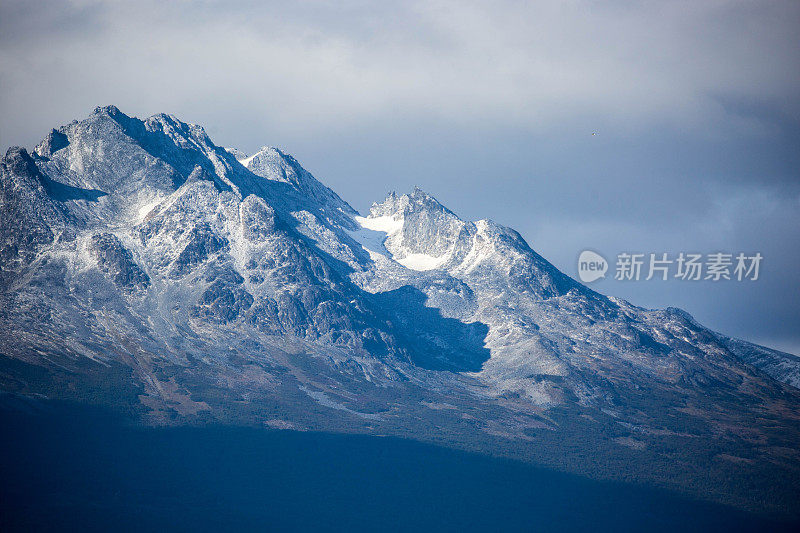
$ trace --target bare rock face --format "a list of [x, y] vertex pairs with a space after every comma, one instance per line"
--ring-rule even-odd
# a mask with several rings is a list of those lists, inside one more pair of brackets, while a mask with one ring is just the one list
[[[796, 357], [718, 335], [678, 309], [648, 310], [593, 292], [562, 273], [531, 249], [518, 233], [487, 220], [464, 221], [422, 190], [388, 196], [364, 217], [282, 151], [265, 147], [252, 156], [215, 145], [202, 128], [162, 113], [140, 121], [111, 106], [97, 109], [87, 118], [53, 130], [31, 154], [21, 148], [10, 148], [0, 164], [0, 384], [5, 392], [119, 406], [123, 395], [94, 394], [93, 383], [121, 380], [109, 390], [128, 391], [125, 410], [150, 423], [218, 421], [397, 434], [488, 450], [602, 476], [612, 462], [622, 475], [660, 482], [703, 475], [732, 480], [727, 469], [698, 465], [696, 457], [737, 457], [752, 468], [743, 474], [792, 479], [799, 463], [800, 394], [797, 390], [800, 361]], [[660, 468], [684, 469], [677, 474], [636, 466], [644, 455]]]
[[8, 150], [0, 165], [0, 216], [3, 222], [0, 226], [0, 286], [6, 286], [20, 269], [35, 259], [42, 248], [48, 245], [61, 236], [68, 237], [70, 233], [67, 226], [68, 215], [62, 205], [52, 197], [53, 187], [47, 177], [40, 172], [33, 159], [24, 148], [13, 147]]
[[113, 279], [115, 284], [124, 290], [143, 289], [149, 285], [150, 281], [148, 276], [134, 260], [130, 251], [124, 247], [119, 238], [110, 233], [103, 233], [92, 236], [90, 242], [90, 249], [93, 256], [97, 261], [99, 268]]

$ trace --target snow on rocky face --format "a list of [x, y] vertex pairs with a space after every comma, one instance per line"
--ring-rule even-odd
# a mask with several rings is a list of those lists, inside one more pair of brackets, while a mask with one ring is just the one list
[[[798, 358], [716, 335], [679, 310], [647, 310], [594, 292], [565, 275], [532, 250], [518, 233], [487, 220], [464, 221], [420, 189], [404, 195], [391, 194], [363, 217], [286, 153], [268, 146], [251, 155], [215, 145], [202, 128], [162, 113], [141, 121], [110, 106], [53, 131], [32, 152], [12, 147], [0, 163], [2, 227], [0, 231], [0, 316], [4, 390], [66, 398], [75, 393], [54, 384], [85, 377], [88, 389], [101, 372], [119, 371], [136, 391], [131, 400], [146, 418], [162, 421], [201, 416], [217, 419], [274, 420], [283, 427], [323, 427], [336, 418], [388, 431], [436, 418], [435, 427], [469, 423], [471, 432], [525, 441], [538, 428], [557, 429], [556, 413], [570, 413], [568, 425], [607, 419], [618, 423], [638, 443], [660, 432], [681, 433], [686, 417], [703, 418], [707, 438], [734, 424], [749, 424], [765, 439], [795, 439], [800, 394], [766, 374], [797, 386]], [[33, 379], [39, 368], [58, 378]]]

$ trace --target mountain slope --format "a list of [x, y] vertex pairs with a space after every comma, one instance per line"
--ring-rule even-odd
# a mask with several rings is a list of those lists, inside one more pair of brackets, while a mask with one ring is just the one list
[[[111, 106], [51, 132], [32, 152], [12, 147], [0, 164], [0, 210], [7, 222], [0, 231], [0, 387], [18, 397], [72, 400], [112, 407], [148, 423], [237, 423], [402, 435], [527, 459], [596, 476], [645, 480], [749, 506], [794, 508], [800, 427], [800, 392], [772, 377], [794, 384], [798, 366], [790, 356], [716, 335], [678, 309], [648, 310], [595, 293], [562, 273], [533, 251], [518, 233], [489, 221], [465, 222], [420, 189], [406, 195], [391, 194], [364, 217], [282, 151], [267, 147], [250, 156], [214, 145], [203, 129], [162, 113], [141, 121]], [[741, 479], [753, 479], [750, 494], [736, 485]]]

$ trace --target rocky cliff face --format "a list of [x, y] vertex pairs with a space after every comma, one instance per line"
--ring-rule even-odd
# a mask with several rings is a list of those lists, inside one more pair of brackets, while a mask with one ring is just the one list
[[219, 421], [287, 427], [366, 431], [414, 436], [526, 458], [598, 475], [596, 464], [638, 464], [635, 476], [686, 488], [679, 475], [643, 472], [654, 465], [674, 465], [677, 456], [687, 480], [695, 467], [688, 455], [702, 453], [708, 460], [791, 479], [798, 467], [800, 416], [797, 357], [716, 335], [678, 309], [648, 310], [595, 293], [560, 272], [530, 248], [518, 233], [487, 220], [465, 222], [423, 191], [390, 195], [363, 217], [282, 151], [266, 147], [251, 156], [215, 145], [201, 128], [162, 114], [141, 121], [110, 106], [52, 132], [32, 152], [12, 147], [0, 163], [0, 355], [0, 386], [16, 396], [76, 400], [117, 408], [151, 423]]

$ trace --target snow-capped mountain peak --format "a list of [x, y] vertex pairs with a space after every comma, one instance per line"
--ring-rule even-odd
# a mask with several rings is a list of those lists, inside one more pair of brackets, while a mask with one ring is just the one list
[[395, 261], [412, 270], [423, 271], [441, 268], [452, 258], [461, 233], [468, 225], [446, 208], [433, 197], [417, 187], [409, 194], [398, 195], [392, 191], [383, 202], [373, 204], [368, 217], [359, 221], [362, 227], [385, 232], [387, 236], [383, 245]]
[[[722, 428], [746, 427], [754, 442], [775, 442], [782, 451], [800, 433], [787, 413], [797, 413], [800, 395], [767, 375], [796, 385], [799, 359], [718, 335], [681, 312], [648, 310], [595, 293], [561, 272], [534, 251], [516, 231], [487, 220], [464, 221], [420, 188], [403, 195], [392, 193], [362, 216], [281, 149], [265, 147], [251, 156], [215, 145], [203, 129], [162, 113], [141, 121], [111, 106], [51, 131], [33, 152], [12, 148], [0, 162], [0, 358], [0, 382], [5, 388], [74, 399], [80, 381], [127, 391], [131, 409], [163, 423], [177, 417], [209, 416], [221, 420], [235, 412], [251, 424], [279, 418], [282, 426], [317, 427], [334, 416], [367, 428], [403, 428], [435, 420], [424, 431], [441, 426], [524, 444], [534, 435], [567, 427], [579, 438], [594, 435], [600, 425], [615, 436], [646, 446], [650, 436], [692, 432], [693, 442], [714, 442]], [[771, 462], [776, 456], [764, 445], [755, 452]]]

